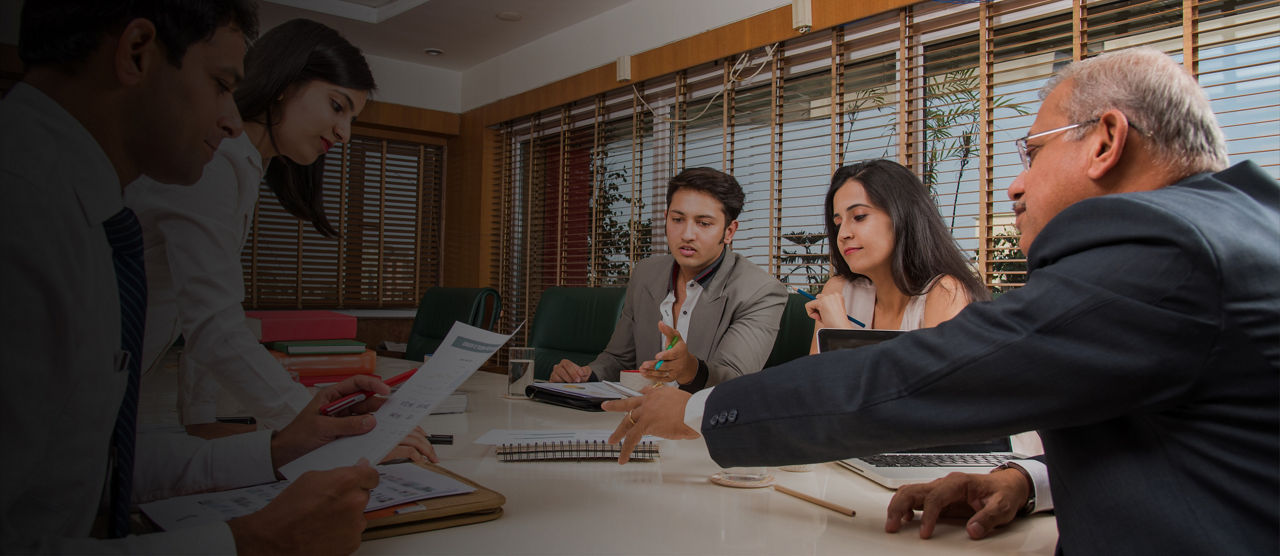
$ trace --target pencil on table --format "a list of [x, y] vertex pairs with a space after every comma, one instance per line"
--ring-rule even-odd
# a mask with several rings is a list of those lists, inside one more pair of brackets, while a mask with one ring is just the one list
[[856, 515], [855, 510], [824, 500], [775, 484], [773, 488], [778, 491], [809, 502], [848, 516], [852, 517]]

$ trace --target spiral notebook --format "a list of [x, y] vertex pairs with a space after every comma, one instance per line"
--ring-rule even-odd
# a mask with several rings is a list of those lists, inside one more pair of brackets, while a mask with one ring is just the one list
[[[621, 445], [598, 441], [578, 442], [568, 441], [566, 442], [543, 442], [527, 444], [505, 444], [497, 446], [496, 453], [498, 460], [503, 462], [524, 461], [562, 461], [617, 460], [621, 452]], [[660, 456], [658, 443], [650, 441], [642, 441], [635, 448], [630, 457], [631, 461], [656, 461]]]
[[[475, 443], [494, 445], [497, 459], [504, 462], [529, 461], [574, 461], [615, 460], [620, 456], [621, 444], [610, 444], [607, 440], [612, 431], [556, 430], [511, 430], [495, 429], [477, 439]], [[635, 448], [631, 456], [632, 461], [654, 461], [660, 458], [660, 441], [657, 437], [645, 436]]]

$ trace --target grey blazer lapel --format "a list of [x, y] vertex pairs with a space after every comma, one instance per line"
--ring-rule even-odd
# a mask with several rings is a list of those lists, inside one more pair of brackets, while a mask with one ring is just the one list
[[654, 355], [665, 347], [660, 344], [657, 323], [661, 321], [660, 305], [667, 295], [671, 268], [674, 260], [669, 256], [663, 256], [665, 263], [649, 265], [644, 275], [633, 274], [632, 280], [641, 280], [642, 291], [640, 295], [644, 298], [634, 309], [634, 317], [637, 366], [642, 362], [653, 359]]
[[726, 255], [721, 265], [700, 297], [694, 309], [688, 330], [687, 342], [693, 354], [700, 359], [706, 359], [715, 349], [719, 338], [727, 331], [728, 319], [723, 315], [727, 301], [726, 289], [732, 286], [732, 279], [738, 256], [730, 250]]

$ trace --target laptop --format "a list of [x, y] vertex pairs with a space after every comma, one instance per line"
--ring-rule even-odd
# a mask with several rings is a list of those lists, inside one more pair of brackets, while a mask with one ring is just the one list
[[[1014, 452], [1012, 438], [1008, 436], [984, 442], [943, 446], [841, 460], [836, 463], [890, 489], [896, 489], [907, 484], [927, 482], [940, 478], [952, 472], [983, 473], [1011, 459], [1019, 459], [1025, 456]], [[842, 349], [854, 349], [894, 338], [905, 332], [894, 330], [836, 329], [825, 328], [818, 331], [818, 345], [820, 353]]]

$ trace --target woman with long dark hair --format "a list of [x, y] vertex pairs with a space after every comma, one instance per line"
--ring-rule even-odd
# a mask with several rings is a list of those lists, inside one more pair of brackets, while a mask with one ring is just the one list
[[[216, 423], [215, 409], [219, 387], [227, 389], [250, 414], [267, 427], [280, 431], [313, 399], [257, 340], [247, 326], [242, 306], [244, 288], [240, 252], [254, 218], [260, 186], [264, 176], [280, 205], [327, 237], [337, 235], [324, 213], [322, 183], [325, 153], [335, 144], [350, 141], [351, 124], [375, 88], [374, 78], [360, 50], [331, 28], [305, 18], [286, 22], [263, 34], [246, 54], [244, 79], [239, 83], [213, 82], [228, 95], [233, 88], [245, 132], [222, 142], [198, 183], [187, 188], [159, 184], [143, 179], [127, 188], [126, 203], [135, 210], [143, 226], [148, 280], [148, 309], [142, 368], [153, 369], [180, 334], [186, 340], [179, 366], [178, 404], [181, 420], [192, 434], [211, 436], [235, 431]], [[434, 455], [424, 437], [416, 434], [405, 440], [410, 445], [409, 456]]]
[[925, 186], [910, 170], [890, 160], [871, 160], [840, 168], [833, 176], [824, 203], [832, 276], [817, 299], [809, 302], [805, 307], [815, 322], [815, 335], [811, 353], [816, 352], [816, 328], [853, 328], [849, 315], [871, 328], [908, 330], [931, 327], [951, 318], [972, 301], [987, 300], [990, 296], [969, 266], [941, 218]]

